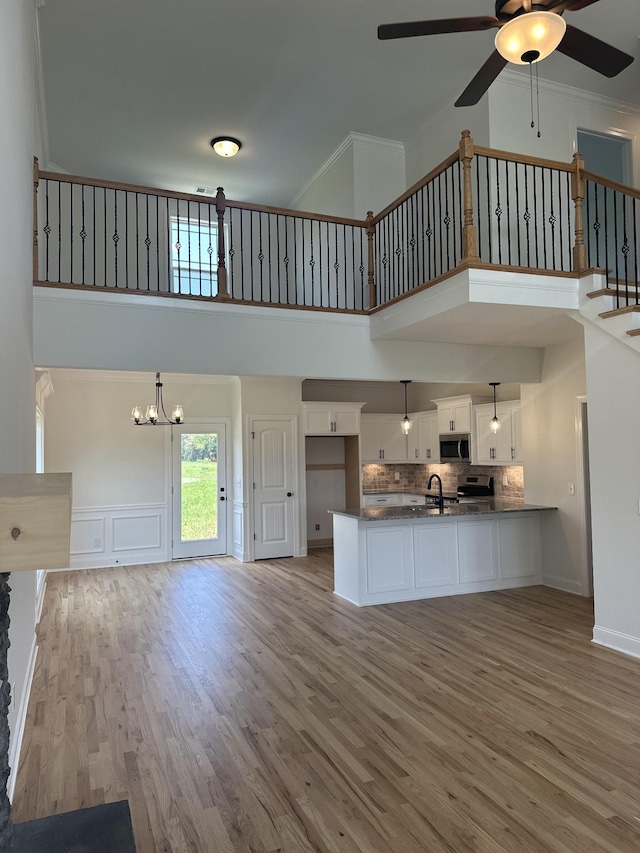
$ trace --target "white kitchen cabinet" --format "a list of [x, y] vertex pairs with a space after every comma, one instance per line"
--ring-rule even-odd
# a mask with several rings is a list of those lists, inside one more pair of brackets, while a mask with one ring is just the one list
[[431, 587], [456, 585], [458, 578], [457, 531], [455, 526], [446, 522], [434, 523], [413, 526], [414, 542], [415, 586], [417, 590]]
[[433, 400], [437, 407], [437, 414], [438, 430], [440, 435], [451, 433], [473, 433], [472, 409], [474, 405], [488, 402], [489, 396], [480, 395], [459, 395], [461, 396]]
[[410, 590], [413, 585], [413, 564], [412, 529], [408, 526], [395, 526], [391, 527], [370, 527], [366, 532], [367, 568], [367, 590], [368, 594], [393, 593]]
[[407, 437], [402, 431], [401, 427], [402, 415], [388, 415], [366, 414], [361, 416], [361, 454], [363, 463], [407, 463]]
[[341, 403], [305, 402], [303, 406], [304, 416], [304, 431], [306, 435], [352, 435], [360, 433], [360, 426], [361, 410], [364, 403]]
[[408, 462], [440, 462], [439, 445], [439, 435], [437, 411], [418, 413], [410, 415], [412, 422], [412, 428], [408, 437]]
[[493, 465], [506, 465], [521, 464], [521, 414], [519, 401], [510, 401], [497, 404], [496, 411], [501, 424], [500, 430], [495, 434], [491, 431], [490, 425], [493, 418], [493, 404], [476, 406], [474, 410], [475, 422], [476, 452], [474, 458], [474, 464]]

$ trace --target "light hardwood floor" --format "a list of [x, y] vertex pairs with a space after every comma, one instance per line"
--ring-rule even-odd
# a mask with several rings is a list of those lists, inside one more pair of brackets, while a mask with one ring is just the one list
[[233, 851], [427, 853], [530, 853], [640, 850], [640, 662], [591, 645], [592, 602], [541, 587], [358, 609], [332, 594], [331, 551], [321, 551], [307, 558], [243, 564], [227, 558], [50, 575], [39, 633], [40, 647], [12, 813], [17, 822], [126, 797], [130, 802], [138, 851], [222, 853]]

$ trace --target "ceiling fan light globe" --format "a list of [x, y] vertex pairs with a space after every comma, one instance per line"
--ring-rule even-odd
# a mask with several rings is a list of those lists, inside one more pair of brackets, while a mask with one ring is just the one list
[[[499, 29], [495, 38], [495, 47], [504, 59], [514, 64], [524, 65], [538, 62], [551, 54], [559, 45], [566, 32], [566, 23], [560, 15], [550, 12], [536, 12], [522, 14], [510, 20]], [[530, 58], [537, 54], [537, 59]]]

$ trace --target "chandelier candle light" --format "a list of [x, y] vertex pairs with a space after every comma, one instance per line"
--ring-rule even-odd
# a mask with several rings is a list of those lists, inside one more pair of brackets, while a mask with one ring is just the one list
[[405, 411], [405, 415], [401, 423], [402, 431], [404, 435], [408, 435], [410, 431], [412, 426], [412, 422], [408, 415], [407, 393], [408, 387], [407, 387], [411, 382], [411, 380], [401, 380], [401, 382], [404, 386], [404, 395]]
[[496, 387], [502, 383], [496, 382], [492, 382], [488, 384], [493, 387], [493, 393], [494, 415], [490, 423], [490, 428], [493, 434], [497, 434], [501, 427], [501, 423], [497, 416], [496, 403]]
[[[162, 388], [163, 390], [163, 384], [160, 380], [160, 373], [156, 372], [156, 391], [155, 404], [148, 405], [144, 417], [140, 406], [135, 405], [132, 411], [131, 418], [135, 425], [176, 425], [184, 422], [184, 414], [183, 407], [177, 403], [173, 408], [171, 418], [168, 418], [164, 408]], [[159, 420], [160, 412], [164, 416], [165, 420]]]

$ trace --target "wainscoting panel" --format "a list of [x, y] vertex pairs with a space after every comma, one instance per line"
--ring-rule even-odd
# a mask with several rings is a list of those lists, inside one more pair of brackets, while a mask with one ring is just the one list
[[157, 504], [75, 508], [72, 512], [71, 537], [71, 568], [88, 568], [161, 562], [170, 559], [170, 544], [167, 540], [167, 521], [168, 509], [166, 503]]
[[232, 547], [231, 554], [237, 559], [243, 561], [247, 559], [245, 552], [245, 541], [244, 530], [248, 509], [248, 505], [241, 501], [234, 501], [232, 513]]

